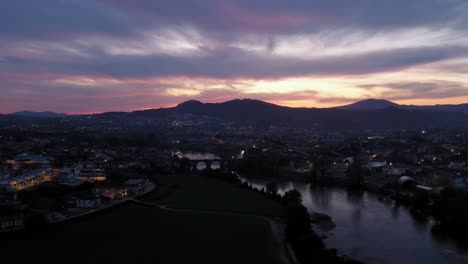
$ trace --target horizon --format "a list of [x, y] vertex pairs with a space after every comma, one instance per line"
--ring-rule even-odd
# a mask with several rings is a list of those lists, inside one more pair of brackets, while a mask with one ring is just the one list
[[171, 1], [134, 1], [106, 0], [98, 2], [83, 0], [57, 2], [53, 0], [35, 1], [18, 0], [1, 2], [0, 10], [0, 114], [22, 111], [51, 111], [59, 113], [96, 113], [169, 107], [190, 99], [206, 102], [219, 102], [248, 97], [288, 107], [311, 107], [324, 108], [344, 105], [364, 99], [383, 98], [399, 104], [414, 105], [459, 104], [468, 102], [468, 4], [463, 1], [450, 1], [426, 0], [423, 4], [398, 0], [380, 4], [367, 1], [337, 1], [299, 0], [292, 3], [234, 0], [186, 1], [182, 4]]
[[292, 106], [282, 105], [271, 102], [266, 101], [253, 98], [236, 98], [224, 101], [207, 102], [195, 99], [190, 99], [171, 105], [163, 107], [149, 108], [140, 109], [122, 110], [114, 110], [102, 112], [89, 112], [75, 113], [57, 112], [49, 110], [36, 111], [28, 110], [22, 110], [13, 112], [5, 113], [0, 113], [0, 114], [9, 115], [25, 112], [36, 113], [52, 113], [56, 114], [77, 115], [89, 115], [106, 113], [111, 112], [126, 112], [128, 113], [138, 111], [153, 110], [169, 108], [177, 107], [177, 106], [187, 102], [194, 101], [199, 102], [203, 104], [220, 104], [232, 101], [241, 100], [245, 100], [258, 101], [279, 106], [283, 107], [298, 108], [320, 109], [337, 108], [346, 106], [351, 105], [365, 101], [383, 101], [396, 104], [400, 106], [428, 106], [451, 105], [462, 105], [460, 104], [432, 104], [428, 105], [406, 104], [399, 104], [393, 101], [385, 99], [379, 98], [371, 98], [363, 99], [345, 104], [329, 106], [330, 107], [316, 107], [312, 106], [308, 107], [296, 106]]

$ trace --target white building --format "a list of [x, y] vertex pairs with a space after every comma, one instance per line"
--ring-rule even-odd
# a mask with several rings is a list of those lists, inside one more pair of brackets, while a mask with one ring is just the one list
[[7, 179], [0, 181], [0, 190], [8, 191], [12, 191], [25, 189], [41, 183], [47, 180], [47, 176], [51, 176], [52, 172], [51, 168], [43, 168], [45, 169], [40, 169], [28, 172], [16, 177], [11, 177]]
[[368, 160], [367, 167], [370, 168], [376, 168], [383, 167], [387, 166], [387, 161], [385, 160], [370, 160], [369, 162]]
[[16, 215], [14, 216], [10, 216], [0, 217], [0, 231], [7, 230], [23, 228], [24, 226], [23, 219], [22, 215]]
[[97, 181], [105, 181], [106, 177], [102, 168], [91, 167], [89, 168], [85, 167], [80, 164], [73, 167], [69, 167], [63, 168], [60, 172], [61, 176], [65, 177], [68, 181], [68, 179], [73, 179], [74, 183], [76, 180], [92, 182]]
[[75, 198], [75, 207], [80, 208], [95, 208], [100, 206], [101, 204], [101, 198], [98, 196], [88, 196], [90, 197], [85, 197]]
[[449, 165], [448, 166], [449, 169], [463, 169], [466, 165], [467, 164], [463, 161], [450, 161]]

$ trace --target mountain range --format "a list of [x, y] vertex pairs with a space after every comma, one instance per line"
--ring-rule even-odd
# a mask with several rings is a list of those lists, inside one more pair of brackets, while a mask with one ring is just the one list
[[468, 104], [448, 105], [430, 105], [426, 106], [408, 105], [400, 105], [390, 101], [381, 99], [368, 99], [360, 101], [348, 105], [340, 106], [335, 108], [347, 110], [372, 110], [383, 109], [391, 107], [403, 109], [414, 110], [444, 111], [461, 112], [468, 113]]
[[[184, 102], [174, 107], [135, 111], [131, 112], [111, 112], [92, 115], [92, 119], [108, 119], [117, 118], [124, 121], [148, 119], [176, 119], [188, 115], [194, 117], [209, 117], [219, 121], [252, 122], [264, 124], [271, 124], [301, 128], [309, 128], [314, 127], [328, 129], [377, 129], [400, 128], [441, 128], [468, 127], [468, 104], [452, 105], [419, 106], [411, 105], [400, 105], [390, 101], [379, 99], [369, 99], [360, 101], [347, 105], [329, 108], [296, 108], [281, 106], [257, 100], [247, 99], [238, 99], [220, 103], [203, 103], [199, 101], [192, 100]], [[16, 113], [12, 115], [34, 117], [51, 117], [60, 118], [64, 115], [49, 112], [43, 113], [20, 112], [23, 114]]]
[[44, 112], [23, 111], [19, 111], [21, 112], [16, 112], [11, 114], [11, 115], [16, 116], [30, 117], [47, 118], [59, 118], [68, 116], [67, 114], [61, 113], [52, 112], [48, 111]]
[[370, 99], [361, 101], [348, 105], [330, 108], [295, 108], [281, 106], [257, 100], [247, 99], [238, 99], [221, 103], [204, 103], [193, 100], [182, 103], [174, 107], [131, 112], [127, 117], [154, 118], [167, 118], [175, 114], [185, 114], [215, 118], [225, 121], [248, 121], [267, 124], [274, 124], [286, 126], [307, 128], [314, 127], [329, 129], [354, 129], [358, 128], [373, 129], [401, 128], [462, 127], [468, 127], [468, 104], [456, 105], [417, 106], [409, 105], [400, 105], [386, 100]]

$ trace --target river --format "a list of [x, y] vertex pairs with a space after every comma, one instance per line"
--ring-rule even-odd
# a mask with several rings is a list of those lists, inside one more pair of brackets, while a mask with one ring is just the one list
[[[406, 207], [396, 206], [392, 200], [383, 200], [373, 193], [367, 192], [348, 192], [345, 188], [331, 187], [316, 187], [309, 184], [297, 182], [286, 182], [278, 184], [280, 195], [294, 188], [301, 192], [304, 206], [311, 212], [317, 212], [329, 215], [337, 225], [335, 229], [326, 231], [316, 227], [316, 231], [328, 236], [324, 241], [328, 248], [336, 248], [339, 254], [344, 254], [368, 264], [425, 263], [443, 264], [448, 263], [468, 263], [468, 251], [459, 247], [454, 243], [448, 240], [437, 239], [431, 232], [432, 220], [428, 219], [415, 219]], [[254, 187], [261, 189], [266, 187], [266, 182], [260, 180], [248, 179], [241, 176], [241, 180], [246, 181]]]

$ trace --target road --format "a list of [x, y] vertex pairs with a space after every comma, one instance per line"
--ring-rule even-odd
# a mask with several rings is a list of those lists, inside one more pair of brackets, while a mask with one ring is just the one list
[[85, 210], [73, 215], [68, 216], [63, 218], [55, 219], [49, 221], [50, 224], [54, 224], [66, 221], [80, 217], [98, 212], [115, 206], [126, 202], [131, 200], [136, 201], [135, 198], [139, 197], [153, 191], [154, 190], [156, 186], [152, 183], [148, 182], [144, 184], [148, 185], [144, 191], [133, 196], [122, 200], [111, 202], [105, 205], [89, 210]]

